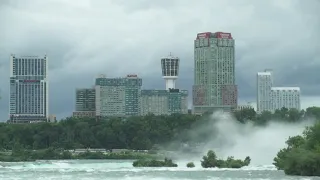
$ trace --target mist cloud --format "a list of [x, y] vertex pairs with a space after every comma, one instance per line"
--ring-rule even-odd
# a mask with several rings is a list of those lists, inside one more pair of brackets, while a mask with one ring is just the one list
[[[274, 120], [265, 126], [254, 126], [252, 123], [240, 124], [230, 113], [216, 112], [211, 115], [210, 120], [203, 120], [203, 123], [191, 129], [187, 134], [183, 134], [183, 136], [188, 136], [189, 140], [188, 144], [191, 144], [199, 142], [198, 134], [204, 134], [207, 136], [202, 136], [201, 142], [197, 147], [193, 146], [188, 147], [195, 153], [188, 154], [182, 150], [189, 146], [186, 146], [176, 149], [180, 152], [173, 156], [181, 161], [192, 160], [198, 163], [202, 157], [202, 156], [206, 154], [208, 150], [214, 150], [217, 154], [218, 157], [226, 159], [229, 156], [233, 156], [236, 158], [244, 159], [246, 156], [250, 156], [252, 160], [252, 165], [270, 165], [273, 163], [273, 159], [279, 150], [286, 147], [285, 141], [289, 138], [289, 136], [301, 135], [306, 126], [314, 125], [314, 120], [310, 119], [299, 123], [284, 123]], [[177, 142], [174, 142], [167, 147], [173, 146], [175, 144], [179, 143], [179, 139]]]

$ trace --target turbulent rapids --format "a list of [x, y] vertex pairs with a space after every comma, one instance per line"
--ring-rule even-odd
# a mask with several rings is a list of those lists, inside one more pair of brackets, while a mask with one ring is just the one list
[[240, 179], [254, 179], [258, 178], [263, 179], [289, 179], [289, 177], [284, 175], [283, 171], [277, 171], [273, 165], [252, 166], [244, 167], [240, 169], [223, 169], [213, 168], [205, 169], [201, 167], [200, 162], [195, 162], [196, 166], [195, 168], [188, 168], [185, 166], [187, 162], [177, 161], [179, 167], [171, 168], [136, 168], [132, 167], [132, 160], [71, 160], [69, 161], [47, 161], [25, 162], [13, 162], [15, 163], [0, 162], [0, 179], [7, 180], [39, 180], [44, 178], [47, 180], [65, 180], [69, 179], [86, 180], [114, 179], [134, 179], [132, 180], [155, 179], [159, 180], [166, 179], [173, 179], [177, 180], [188, 179]]

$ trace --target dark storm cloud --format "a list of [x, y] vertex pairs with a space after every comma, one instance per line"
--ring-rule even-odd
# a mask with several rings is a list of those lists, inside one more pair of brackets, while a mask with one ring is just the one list
[[0, 69], [1, 73], [0, 86], [2, 99], [0, 101], [0, 118], [5, 119], [8, 113], [8, 100], [9, 54], [14, 53], [20, 55], [41, 55], [48, 54], [50, 63], [50, 112], [62, 116], [70, 115], [74, 109], [74, 93], [76, 87], [88, 87], [93, 83], [93, 79], [98, 73], [103, 73], [110, 77], [119, 76], [134, 73], [144, 78], [144, 88], [164, 88], [164, 82], [161, 77], [160, 58], [167, 55], [171, 52], [182, 60], [178, 84], [178, 88], [191, 90], [193, 79], [193, 42], [198, 32], [213, 31], [222, 31], [231, 32], [236, 40], [236, 80], [239, 86], [240, 97], [250, 98], [255, 96], [255, 82], [256, 72], [268, 68], [274, 68], [276, 85], [300, 85], [304, 95], [318, 94], [319, 80], [315, 73], [320, 68], [319, 49], [320, 16], [318, 12], [319, 0], [271, 0], [267, 1], [245, 0], [241, 1], [227, 0], [202, 0], [196, 1], [174, 0], [153, 1], [141, 0], [132, 1], [116, 0], [79, 0], [75, 1], [65, 0], [1, 0], [0, 5]]

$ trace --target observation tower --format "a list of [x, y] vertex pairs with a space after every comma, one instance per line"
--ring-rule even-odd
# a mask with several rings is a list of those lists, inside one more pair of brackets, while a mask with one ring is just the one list
[[162, 76], [165, 81], [166, 86], [166, 90], [173, 89], [175, 89], [175, 83], [178, 78], [179, 72], [179, 63], [180, 59], [177, 57], [172, 56], [170, 52], [169, 56], [161, 58], [161, 64], [162, 72]]

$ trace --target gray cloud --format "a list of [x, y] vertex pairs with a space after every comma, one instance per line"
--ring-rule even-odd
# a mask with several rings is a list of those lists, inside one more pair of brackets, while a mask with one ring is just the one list
[[79, 0], [75, 1], [65, 0], [32, 0], [28, 1], [20, 0], [1, 0], [0, 5], [0, 68], [1, 72], [0, 85], [2, 98], [0, 102], [0, 118], [5, 120], [8, 113], [8, 97], [9, 57], [10, 53], [40, 55], [48, 54], [50, 61], [50, 112], [61, 116], [70, 115], [74, 108], [74, 92], [76, 87], [84, 87], [92, 85], [94, 76], [102, 72], [110, 76], [122, 76], [126, 74], [135, 73], [144, 78], [144, 88], [160, 88], [164, 87], [160, 69], [160, 58], [172, 52], [181, 58], [181, 72], [178, 84], [181, 88], [190, 90], [193, 82], [193, 42], [198, 32], [211, 31], [222, 31], [231, 32], [236, 40], [236, 72], [240, 95], [243, 99], [255, 96], [255, 72], [268, 68], [273, 68], [277, 79], [275, 80], [278, 85], [300, 85], [305, 95], [317, 95], [319, 79], [316, 75], [320, 66], [319, 44], [320, 18], [318, 10], [320, 6], [318, 0], [285, 0], [281, 1], [275, 0], [264, 1], [248, 0], [239, 1], [227, 0], [204, 0], [194, 1], [176, 0], [151, 1], [143, 0], [130, 1], [118, 0]]

